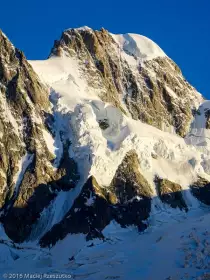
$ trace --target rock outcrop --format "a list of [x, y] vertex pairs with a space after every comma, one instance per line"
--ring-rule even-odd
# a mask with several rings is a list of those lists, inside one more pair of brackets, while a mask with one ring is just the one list
[[157, 189], [157, 193], [163, 203], [167, 203], [169, 205], [173, 208], [179, 208], [186, 211], [188, 210], [187, 206], [182, 194], [183, 190], [181, 186], [180, 185], [170, 181], [166, 179], [162, 179], [162, 178], [157, 177], [155, 178], [155, 182]]
[[142, 198], [143, 197], [151, 198], [153, 193], [151, 188], [149, 184], [144, 177], [140, 172], [140, 166], [138, 158], [138, 156], [134, 150], [128, 152], [122, 162], [119, 166], [111, 183], [110, 188], [111, 192], [115, 194], [117, 198], [119, 203], [122, 204], [127, 203], [132, 200], [136, 197]]
[[200, 201], [205, 204], [208, 205], [210, 205], [210, 182], [205, 179], [201, 177], [200, 178], [190, 186], [192, 194]]

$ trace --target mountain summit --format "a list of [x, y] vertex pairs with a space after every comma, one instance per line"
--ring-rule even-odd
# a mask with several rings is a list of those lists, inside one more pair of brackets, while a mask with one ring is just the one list
[[76, 60], [84, 74], [86, 80], [93, 90], [98, 90], [100, 84], [100, 91], [98, 94], [104, 102], [108, 102], [124, 111], [134, 119], [143, 121], [165, 131], [173, 132], [174, 128], [179, 135], [185, 136], [189, 129], [193, 116], [192, 112], [197, 108], [202, 101], [202, 96], [186, 81], [177, 65], [169, 58], [165, 54], [156, 44], [149, 39], [143, 36], [135, 34], [114, 35], [103, 29], [96, 31], [86, 27], [75, 29], [69, 29], [63, 32], [60, 40], [56, 40], [50, 56], [57, 57], [68, 57]]

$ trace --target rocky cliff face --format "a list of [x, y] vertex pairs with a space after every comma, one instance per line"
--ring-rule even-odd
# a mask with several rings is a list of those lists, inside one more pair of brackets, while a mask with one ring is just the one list
[[76, 176], [71, 174], [76, 174], [76, 166], [73, 161], [69, 159], [68, 150], [63, 154], [63, 158], [57, 170], [53, 170], [53, 162], [55, 158], [48, 146], [50, 144], [45, 140], [53, 138], [54, 133], [53, 128], [53, 118], [50, 106], [48, 88], [42, 84], [40, 80], [26, 59], [23, 53], [13, 46], [1, 31], [0, 36], [0, 101], [1, 115], [0, 119], [1, 127], [1, 144], [0, 149], [1, 157], [0, 161], [1, 175], [1, 194], [0, 199], [2, 211], [1, 218], [8, 236], [17, 241], [23, 241], [29, 233], [31, 226], [39, 216], [41, 212], [50, 202], [56, 195], [56, 191], [73, 188], [74, 184], [70, 183], [70, 179], [76, 179]]
[[[10, 201], [12, 197], [18, 197], [21, 181], [17, 179], [21, 176], [21, 169], [27, 169], [31, 165], [36, 165], [41, 159], [41, 154], [45, 154], [44, 160], [50, 159], [50, 154], [45, 143], [41, 149], [39, 149], [40, 141], [44, 142], [40, 132], [43, 127], [43, 123], [45, 119], [45, 113], [49, 105], [47, 89], [41, 84], [39, 79], [33, 70], [31, 66], [27, 61], [22, 52], [13, 47], [4, 34], [0, 32], [0, 73], [1, 97], [0, 99], [1, 113], [1, 187], [6, 189], [2, 192], [1, 207], [5, 201]], [[34, 167], [32, 173], [37, 173]], [[24, 199], [20, 204], [24, 205]]]
[[[1, 222], [8, 236], [15, 242], [22, 242], [26, 240], [38, 240], [42, 246], [49, 246], [64, 238], [69, 234], [82, 233], [89, 239], [97, 237], [103, 238], [103, 230], [111, 221], [115, 221], [123, 227], [134, 225], [141, 231], [147, 227], [145, 220], [155, 213], [155, 208], [165, 210], [165, 205], [184, 211], [190, 210], [189, 198], [209, 204], [204, 198], [209, 185], [210, 173], [208, 167], [209, 149], [199, 149], [192, 143], [186, 145], [185, 140], [177, 135], [184, 136], [195, 132], [190, 126], [195, 113], [198, 119], [197, 108], [203, 100], [202, 96], [185, 80], [178, 66], [152, 41], [142, 36], [132, 34], [114, 35], [105, 30], [95, 31], [86, 27], [64, 31], [60, 40], [55, 42], [49, 60], [28, 63], [23, 53], [14, 47], [4, 34], [0, 32], [0, 195]], [[206, 110], [201, 111], [201, 118], [204, 113], [208, 121]], [[188, 186], [189, 195], [185, 196], [185, 190]], [[197, 118], [193, 122], [197, 128]], [[203, 126], [208, 129], [208, 122]]]

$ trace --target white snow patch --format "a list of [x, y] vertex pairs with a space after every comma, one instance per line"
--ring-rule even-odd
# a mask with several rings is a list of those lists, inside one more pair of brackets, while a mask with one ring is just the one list
[[166, 55], [163, 51], [158, 45], [148, 38], [144, 36], [136, 34], [128, 33], [127, 34], [123, 34], [117, 35], [111, 34], [116, 42], [117, 42], [121, 50], [122, 50], [127, 53], [127, 54], [135, 57], [138, 58], [143, 61], [146, 60], [150, 60], [159, 57], [166, 57]]
[[92, 206], [94, 204], [95, 198], [95, 197], [91, 195], [86, 201], [85, 204], [87, 206]]
[[165, 87], [168, 93], [175, 99], [177, 99], [177, 95], [176, 94], [171, 88], [166, 85], [165, 86]]
[[54, 155], [55, 155], [55, 151], [54, 140], [52, 136], [46, 129], [42, 129], [43, 138], [44, 138], [46, 145], [49, 151]]
[[21, 184], [24, 174], [26, 170], [32, 161], [34, 156], [33, 154], [29, 154], [27, 153], [24, 157], [20, 158], [22, 159], [20, 160], [18, 166], [19, 164], [19, 169], [18, 173], [16, 173], [15, 177], [14, 175], [13, 181], [15, 184], [15, 193], [18, 194], [20, 184]]
[[13, 115], [9, 106], [7, 103], [6, 99], [5, 99], [2, 95], [0, 99], [1, 103], [2, 111], [4, 117], [4, 121], [5, 121], [11, 124], [12, 125], [17, 136], [19, 136], [19, 126], [16, 119]]
[[[93, 32], [93, 31], [90, 27], [86, 26], [81, 26], [83, 27], [74, 28], [72, 29], [79, 31], [86, 31]], [[71, 30], [71, 28], [69, 28], [65, 31]]]

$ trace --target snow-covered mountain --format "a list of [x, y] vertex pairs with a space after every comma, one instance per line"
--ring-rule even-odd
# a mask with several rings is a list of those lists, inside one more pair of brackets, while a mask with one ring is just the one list
[[[135, 244], [142, 244], [160, 233], [152, 233], [155, 228], [166, 223], [169, 230], [174, 230], [169, 221], [178, 219], [182, 223], [186, 217], [191, 228], [191, 219], [198, 219], [206, 213], [210, 204], [209, 188], [210, 184], [210, 123], [209, 119], [210, 105], [185, 79], [177, 65], [156, 44], [146, 37], [135, 34], [114, 35], [103, 29], [95, 31], [87, 27], [65, 30], [60, 39], [55, 42], [48, 59], [41, 61], [27, 61], [23, 53], [15, 48], [4, 34], [0, 33], [0, 188], [0, 198], [2, 234], [6, 235], [2, 243], [9, 261], [9, 265], [13, 266], [13, 261], [27, 257], [31, 262], [31, 250], [37, 250], [43, 259], [47, 258], [45, 269], [63, 247], [69, 246], [69, 252], [61, 259], [60, 270], [68, 260], [84, 246], [95, 245], [100, 239], [106, 242], [99, 245], [99, 251], [119, 249], [118, 241], [114, 239], [118, 245], [109, 245], [110, 230], [120, 235], [124, 231], [129, 233], [125, 242], [131, 241], [133, 234], [136, 239]], [[99, 279], [99, 273], [95, 276], [86, 274], [83, 279]], [[121, 264], [125, 262], [120, 257], [114, 257], [114, 262]], [[86, 258], [86, 254], [96, 254], [88, 249], [80, 258]], [[78, 265], [70, 262], [69, 266], [73, 271]], [[145, 279], [155, 279], [149, 274], [145, 274]], [[14, 260], [13, 255], [18, 255], [18, 259]], [[152, 246], [144, 248], [152, 251]], [[120, 274], [121, 279], [129, 279]], [[205, 263], [207, 271], [210, 265]], [[95, 265], [100, 270], [99, 263]]]

